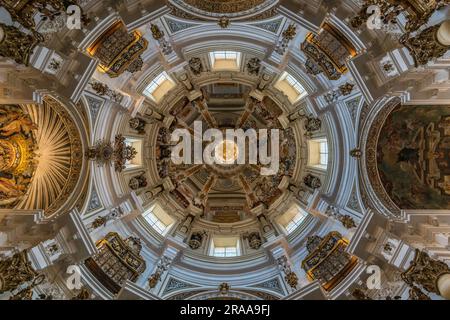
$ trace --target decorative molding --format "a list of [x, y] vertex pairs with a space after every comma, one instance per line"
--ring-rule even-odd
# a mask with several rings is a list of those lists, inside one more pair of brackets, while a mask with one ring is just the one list
[[346, 206], [351, 209], [357, 212], [362, 213], [363, 213], [363, 211], [359, 204], [358, 195], [358, 193], [356, 187], [356, 182], [353, 186], [349, 199]]
[[104, 103], [104, 101], [85, 94], [85, 96], [89, 109], [89, 110], [91, 117], [92, 122], [92, 126], [94, 126], [95, 123], [100, 110]]
[[173, 34], [174, 33], [187, 29], [197, 26], [197, 25], [185, 22], [183, 22], [175, 20], [165, 17], [164, 19], [169, 31]]
[[97, 192], [95, 185], [93, 184], [92, 186], [90, 200], [89, 198], [89, 203], [87, 209], [87, 213], [93, 212], [99, 210], [97, 209], [101, 209], [103, 206]]
[[356, 128], [357, 122], [358, 111], [361, 99], [363, 98], [360, 95], [348, 101], [345, 101], [345, 105], [347, 106], [349, 113], [355, 128]]
[[285, 293], [280, 282], [278, 277], [277, 277], [261, 283], [253, 286], [253, 287], [267, 289], [278, 293], [284, 295]]
[[362, 171], [361, 176], [368, 180], [366, 185], [367, 191], [366, 197], [362, 194], [365, 201], [364, 205], [367, 207], [378, 207], [379, 211], [386, 215], [393, 215], [397, 217], [400, 215], [400, 210], [395, 204], [386, 192], [379, 176], [377, 165], [377, 145], [380, 132], [388, 115], [400, 104], [400, 99], [396, 97], [383, 97], [376, 106], [375, 104], [368, 117], [370, 117], [364, 125], [365, 129], [360, 143], [364, 144], [360, 149], [365, 151], [363, 152]]
[[278, 34], [278, 32], [283, 21], [283, 18], [281, 18], [276, 20], [258, 23], [257, 24], [253, 24], [253, 26], [266, 30], [273, 33]]
[[182, 281], [172, 277], [170, 277], [163, 291], [162, 296], [164, 296], [173, 292], [185, 289], [198, 287], [193, 285]]

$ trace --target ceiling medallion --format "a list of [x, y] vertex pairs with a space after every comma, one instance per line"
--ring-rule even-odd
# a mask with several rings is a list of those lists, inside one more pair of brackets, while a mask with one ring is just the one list
[[216, 146], [215, 151], [215, 158], [217, 162], [220, 162], [224, 164], [232, 164], [236, 162], [238, 158], [239, 152], [239, 150], [237, 144], [233, 141], [228, 140], [224, 140], [223, 142]]
[[[169, 113], [176, 118], [170, 128], [161, 128], [158, 135], [157, 153], [157, 170], [161, 179], [170, 178], [175, 188], [169, 195], [184, 208], [195, 207], [203, 211], [206, 219], [218, 222], [223, 221], [239, 221], [244, 219], [251, 209], [261, 204], [269, 206], [277, 200], [282, 193], [280, 186], [293, 175], [297, 157], [295, 134], [291, 128], [284, 129], [278, 120], [283, 111], [269, 98], [259, 101], [252, 98], [242, 98], [242, 105], [248, 105], [241, 115], [236, 115], [231, 119], [229, 113], [212, 112], [210, 104], [220, 97], [211, 93], [212, 87], [204, 87], [206, 98], [201, 101], [187, 102], [183, 105], [175, 105]], [[267, 130], [267, 143], [262, 146], [268, 148], [267, 158], [278, 155], [278, 159], [272, 159], [275, 165], [279, 165], [274, 174], [267, 176], [261, 173], [261, 169], [270, 169], [266, 158], [263, 164], [258, 157], [261, 148], [252, 153], [250, 146], [258, 148], [263, 140], [258, 133], [262, 130]], [[245, 147], [240, 146], [239, 138], [227, 134], [228, 129], [235, 133], [235, 128], [241, 128], [245, 136], [249, 130], [254, 130], [254, 139], [249, 143], [249, 137], [245, 138]], [[215, 132], [222, 137], [216, 144], [203, 135], [207, 132]], [[198, 158], [193, 151], [197, 148], [202, 152], [211, 153], [211, 163], [205, 161], [203, 153]], [[172, 139], [173, 133], [187, 127], [191, 128], [182, 135], [183, 139]], [[172, 151], [181, 156], [179, 163], [172, 162]], [[225, 204], [224, 200], [228, 194], [233, 199]], [[191, 161], [183, 161], [185, 155], [188, 159], [190, 154]], [[271, 143], [274, 138], [279, 139], [277, 144]], [[227, 93], [223, 93], [221, 97], [228, 99]], [[278, 131], [272, 137], [272, 130]], [[256, 155], [256, 161], [250, 162]], [[204, 127], [207, 123], [209, 128]]]

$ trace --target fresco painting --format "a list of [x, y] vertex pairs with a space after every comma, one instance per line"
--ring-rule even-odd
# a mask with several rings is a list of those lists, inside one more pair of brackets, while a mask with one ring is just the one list
[[400, 209], [450, 209], [450, 106], [412, 106], [404, 105], [396, 108], [387, 118], [380, 133], [377, 148], [377, 162], [378, 170], [383, 186], [390, 197]]

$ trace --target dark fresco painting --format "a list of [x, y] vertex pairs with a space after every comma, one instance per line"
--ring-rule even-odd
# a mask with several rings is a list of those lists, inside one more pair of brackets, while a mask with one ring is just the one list
[[450, 209], [450, 106], [405, 106], [398, 106], [388, 117], [380, 133], [377, 148], [377, 163], [379, 175], [385, 189], [390, 197], [400, 209]]

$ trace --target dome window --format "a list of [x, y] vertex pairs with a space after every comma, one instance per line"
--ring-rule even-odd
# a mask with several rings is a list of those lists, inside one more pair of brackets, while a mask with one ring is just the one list
[[309, 159], [308, 164], [315, 167], [322, 169], [326, 169], [328, 164], [328, 144], [327, 139], [313, 139], [315, 140], [311, 140], [308, 142], [309, 148]]
[[211, 243], [210, 255], [216, 257], [222, 257], [220, 258], [229, 257], [235, 257], [240, 255], [240, 251], [239, 240], [237, 237], [214, 237]]
[[295, 231], [302, 223], [308, 214], [308, 213], [295, 203], [288, 211], [279, 217], [278, 216], [277, 221], [285, 230], [286, 234], [289, 234]]
[[215, 51], [210, 53], [210, 60], [213, 71], [239, 71], [240, 67], [241, 53], [233, 51]]
[[143, 215], [148, 224], [156, 231], [160, 234], [164, 236], [168, 231], [175, 221], [157, 204], [155, 204], [147, 211]]
[[175, 87], [174, 81], [169, 77], [165, 71], [164, 71], [148, 84], [148, 86], [144, 89], [143, 94], [151, 99], [157, 103], [159, 103], [162, 99], [169, 91]]
[[275, 85], [274, 87], [282, 92], [288, 97], [289, 101], [293, 104], [299, 100], [307, 95], [306, 91], [300, 83], [300, 82], [296, 80], [293, 76], [286, 72], [285, 71]]

